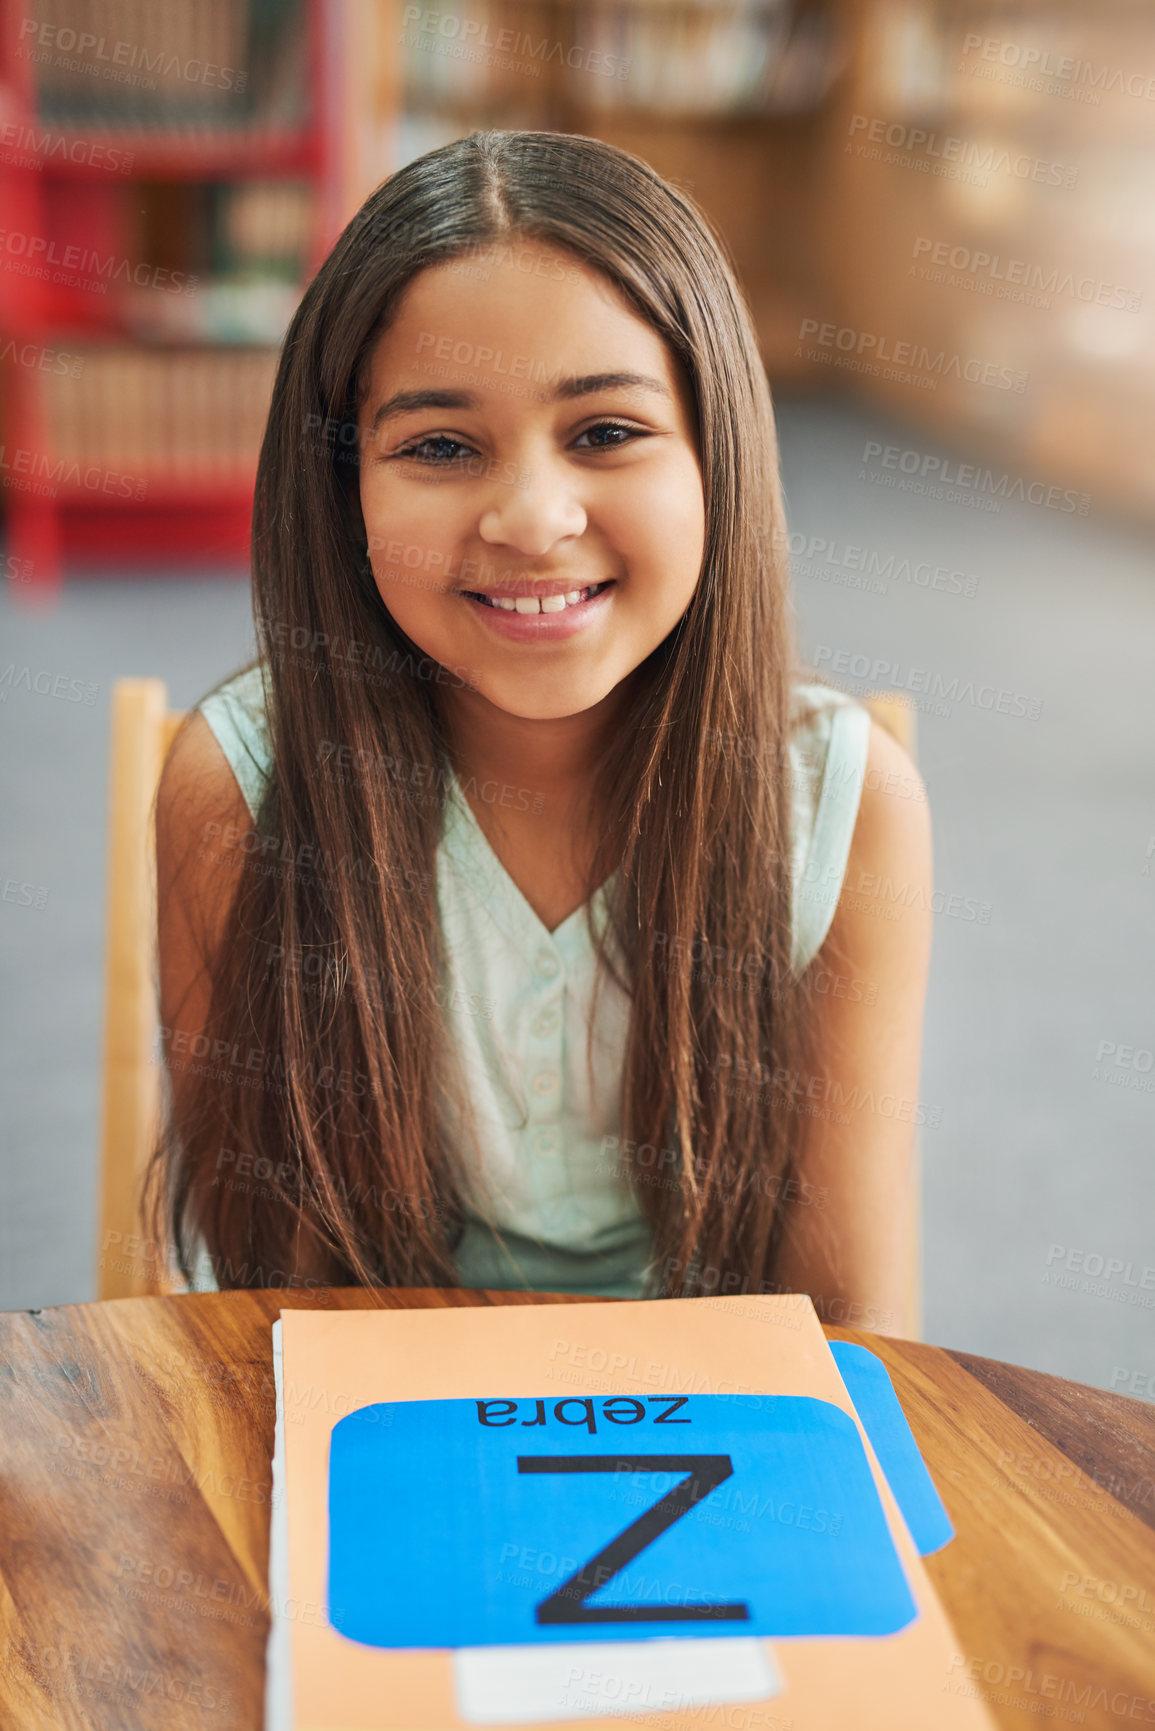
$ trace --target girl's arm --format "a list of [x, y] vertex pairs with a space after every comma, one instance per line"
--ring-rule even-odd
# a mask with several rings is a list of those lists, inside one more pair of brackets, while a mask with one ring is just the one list
[[778, 1277], [784, 1289], [810, 1292], [821, 1320], [902, 1336], [908, 1326], [909, 1251], [913, 1220], [911, 1153], [922, 1108], [918, 1096], [923, 1013], [931, 945], [932, 838], [924, 785], [909, 755], [884, 729], [872, 722], [864, 786], [841, 896], [828, 936], [810, 968], [817, 1016], [814, 1075], [800, 1098], [805, 1129], [797, 1199], [784, 1201], [788, 1219]]
[[159, 989], [163, 1047], [178, 1108], [184, 1095], [183, 1078], [195, 1041], [207, 1019], [212, 984], [207, 961], [216, 950], [238, 886], [244, 857], [236, 844], [252, 826], [247, 804], [226, 756], [203, 715], [194, 714], [173, 743], [161, 775], [156, 801], [156, 832]]
[[[196, 1060], [197, 1037], [205, 1030], [211, 1001], [212, 967], [244, 869], [247, 839], [255, 826], [248, 804], [222, 748], [204, 717], [197, 713], [176, 737], [161, 774], [156, 803], [156, 826], [159, 988], [163, 1046], [178, 1123], [193, 1097], [199, 1078], [188, 1069]], [[332, 1283], [332, 1266], [312, 1240], [296, 1240], [289, 1284], [327, 1285]], [[227, 1263], [214, 1271], [222, 1290], [233, 1284]]]

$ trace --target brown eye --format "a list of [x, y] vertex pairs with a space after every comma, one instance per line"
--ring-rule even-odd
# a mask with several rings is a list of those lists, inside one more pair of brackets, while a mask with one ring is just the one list
[[591, 434], [608, 431], [624, 434], [627, 438], [593, 446], [592, 449], [610, 450], [620, 448], [631, 438], [648, 436], [639, 429], [614, 421], [602, 421], [586, 429], [578, 438], [584, 438]]
[[441, 465], [458, 459], [446, 457], [443, 451], [434, 456], [417, 454], [427, 451], [429, 447], [455, 447], [459, 452], [469, 448], [445, 435], [433, 435], [425, 438], [394, 454], [398, 457], [412, 457], [418, 461]]

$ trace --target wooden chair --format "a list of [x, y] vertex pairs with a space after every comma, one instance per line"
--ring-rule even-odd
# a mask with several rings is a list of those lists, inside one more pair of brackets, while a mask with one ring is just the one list
[[157, 678], [122, 678], [113, 685], [111, 712], [100, 1217], [97, 1257], [99, 1299], [159, 1294], [182, 1287], [169, 1273], [163, 1246], [145, 1241], [138, 1211], [140, 1185], [159, 1123], [161, 1080], [155, 971], [156, 941], [156, 893], [154, 803], [162, 766], [184, 712], [168, 711], [166, 685]]
[[[164, 760], [185, 712], [168, 710], [165, 682], [155, 678], [126, 678], [116, 681], [112, 692], [100, 1220], [97, 1262], [100, 1299], [150, 1295], [184, 1289], [165, 1259], [163, 1246], [145, 1241], [138, 1213], [140, 1185], [159, 1123], [162, 1057], [158, 1049], [154, 800]], [[913, 1158], [914, 1201], [910, 1249], [909, 1337], [921, 1339], [922, 1305], [920, 1151], [916, 1140]], [[880, 692], [864, 700], [872, 715], [914, 756], [914, 711], [901, 697]]]

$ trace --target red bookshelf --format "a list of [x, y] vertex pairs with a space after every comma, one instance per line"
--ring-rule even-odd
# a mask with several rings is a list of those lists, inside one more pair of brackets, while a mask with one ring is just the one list
[[247, 564], [255, 467], [281, 336], [304, 285], [328, 251], [343, 221], [338, 105], [341, 16], [338, 0], [288, 0], [278, 9], [256, 0], [165, 0], [130, 13], [115, 0], [54, 0], [52, 7], [0, 0], [0, 447], [0, 493], [6, 520], [6, 570], [25, 574], [20, 596], [40, 600], [57, 591], [65, 564], [128, 571], [140, 568]]

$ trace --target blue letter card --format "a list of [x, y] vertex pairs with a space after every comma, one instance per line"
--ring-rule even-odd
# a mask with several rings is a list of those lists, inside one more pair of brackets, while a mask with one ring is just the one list
[[830, 1349], [857, 1412], [921, 1556], [926, 1556], [942, 1548], [954, 1535], [954, 1528], [925, 1464], [883, 1362], [876, 1354], [852, 1342], [830, 1341]]
[[893, 1634], [918, 1614], [855, 1423], [839, 1406], [809, 1396], [723, 1395], [420, 1400], [367, 1406], [343, 1417], [330, 1433], [328, 1611], [331, 1625], [352, 1640], [380, 1648], [435, 1648], [684, 1636], [873, 1636]]

